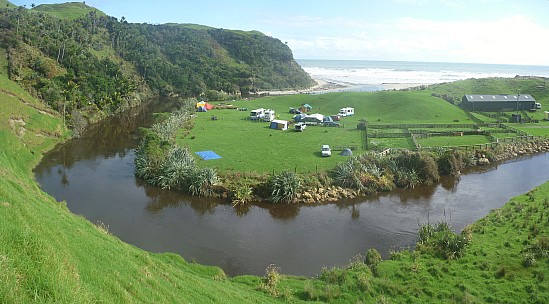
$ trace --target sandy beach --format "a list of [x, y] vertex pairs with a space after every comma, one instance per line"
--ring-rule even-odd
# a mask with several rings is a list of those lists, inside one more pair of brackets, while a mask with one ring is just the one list
[[[275, 96], [282, 95], [309, 94], [314, 94], [330, 92], [348, 91], [353, 91], [353, 87], [359, 88], [361, 85], [357, 85], [345, 83], [332, 82], [318, 79], [313, 79], [317, 84], [307, 89], [297, 90], [284, 90], [262, 91], [257, 92], [256, 95], [264, 96], [265, 95]], [[428, 85], [424, 83], [384, 83], [376, 86], [384, 88], [381, 90], [401, 90], [408, 89], [421, 86]]]

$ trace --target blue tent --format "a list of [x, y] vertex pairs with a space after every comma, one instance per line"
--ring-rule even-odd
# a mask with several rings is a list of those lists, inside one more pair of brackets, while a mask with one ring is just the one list
[[207, 108], [204, 106], [200, 106], [197, 108], [197, 112], [207, 112]]

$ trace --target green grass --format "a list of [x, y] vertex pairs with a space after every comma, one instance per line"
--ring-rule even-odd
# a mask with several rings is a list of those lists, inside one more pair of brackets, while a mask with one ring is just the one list
[[13, 8], [17, 7], [17, 6], [6, 0], [0, 0], [0, 8]]
[[453, 146], [483, 144], [493, 142], [489, 137], [482, 135], [468, 135], [466, 136], [434, 136], [422, 139], [418, 139], [418, 143], [423, 147]]
[[86, 4], [78, 2], [67, 2], [69, 3], [53, 4], [43, 4], [39, 5], [32, 9], [33, 11], [44, 12], [52, 15], [59, 18], [65, 18], [71, 20], [86, 16], [89, 13], [93, 11], [97, 12], [98, 16], [106, 16], [106, 14], [99, 10], [95, 8], [86, 5]]
[[[307, 103], [313, 106], [312, 113], [320, 113], [326, 115], [336, 114], [340, 108], [348, 106], [355, 108], [355, 115], [341, 119], [342, 128], [310, 126], [302, 133], [291, 130], [283, 131], [269, 129], [269, 123], [258, 123], [247, 120], [250, 111], [224, 110], [215, 110], [205, 113], [197, 113], [198, 117], [194, 121], [195, 126], [191, 131], [183, 130], [179, 133], [178, 142], [189, 147], [192, 152], [212, 150], [223, 157], [221, 159], [199, 162], [202, 166], [208, 166], [226, 170], [268, 172], [288, 170], [300, 172], [309, 172], [332, 168], [336, 163], [346, 159], [333, 150], [332, 157], [324, 158], [320, 157], [320, 148], [324, 144], [343, 147], [353, 145], [359, 148], [355, 153], [359, 153], [362, 146], [361, 132], [357, 131], [356, 127], [360, 119], [364, 118], [373, 123], [434, 123], [455, 124], [457, 120], [462, 123], [472, 123], [462, 110], [444, 101], [433, 97], [427, 92], [378, 92], [374, 93], [345, 93], [317, 95], [300, 95], [263, 98], [251, 101], [237, 101], [232, 104], [241, 107], [245, 107], [249, 110], [262, 107], [274, 109], [282, 120], [291, 120], [293, 115], [288, 113], [289, 107], [298, 107], [302, 104]], [[408, 140], [383, 140], [388, 147], [412, 147]], [[218, 120], [214, 121], [209, 118], [213, 115], [218, 116]]]
[[527, 133], [534, 136], [549, 136], [549, 125], [548, 125], [542, 124], [544, 125], [535, 125], [517, 126], [513, 125], [514, 127]]

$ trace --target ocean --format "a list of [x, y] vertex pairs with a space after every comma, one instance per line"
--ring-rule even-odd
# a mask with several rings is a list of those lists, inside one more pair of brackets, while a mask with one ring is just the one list
[[441, 63], [437, 62], [377, 61], [351, 60], [324, 60], [298, 59], [297, 61], [312, 78], [329, 82], [343, 84], [354, 90], [373, 91], [410, 84], [431, 84], [449, 82], [472, 78], [502, 77], [509, 78], [517, 76], [534, 76], [549, 77], [549, 66], [508, 65], [498, 64]]

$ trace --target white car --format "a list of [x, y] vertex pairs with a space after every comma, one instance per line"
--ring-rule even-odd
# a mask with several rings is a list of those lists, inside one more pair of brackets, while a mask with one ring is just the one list
[[331, 156], [331, 150], [329, 146], [330, 145], [323, 145], [321, 150], [321, 154], [323, 157], [327, 157]]

